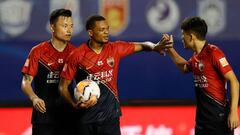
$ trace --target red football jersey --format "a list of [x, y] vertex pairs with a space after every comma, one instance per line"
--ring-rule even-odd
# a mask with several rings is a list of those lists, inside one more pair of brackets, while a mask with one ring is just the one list
[[33, 109], [32, 119], [32, 123], [55, 123], [60, 119], [56, 117], [60, 108], [65, 109], [63, 103], [65, 103], [60, 96], [58, 89], [60, 74], [64, 65], [64, 63], [67, 57], [75, 48], [73, 45], [69, 44], [66, 47], [62, 52], [57, 51], [51, 44], [49, 41], [45, 41], [32, 48], [32, 49], [26, 61], [22, 70], [22, 73], [30, 75], [34, 77], [33, 83], [34, 85], [34, 91], [38, 96], [39, 97], [44, 100], [46, 106], [47, 112], [43, 114], [42, 114], [38, 111], [35, 110], [37, 109]]
[[117, 89], [117, 82], [118, 68], [120, 60], [125, 56], [132, 54], [134, 51], [134, 47], [133, 43], [120, 41], [116, 41], [118, 42], [110, 42], [104, 45], [104, 46], [100, 54], [95, 53], [87, 44], [83, 44], [73, 52], [67, 60], [63, 69], [63, 71], [60, 76], [66, 79], [71, 80], [75, 77], [77, 69], [79, 68], [87, 72], [87, 76], [82, 79], [88, 79], [95, 80], [99, 81], [104, 84], [110, 89], [116, 98], [118, 94]]
[[202, 50], [198, 55], [194, 53], [191, 59], [188, 61], [187, 66], [189, 70], [193, 72], [194, 80], [195, 87], [201, 88], [206, 95], [219, 103], [224, 104], [226, 103], [226, 80], [223, 75], [232, 70], [232, 69], [227, 60], [224, 54], [219, 48], [214, 45], [208, 44], [206, 44]]

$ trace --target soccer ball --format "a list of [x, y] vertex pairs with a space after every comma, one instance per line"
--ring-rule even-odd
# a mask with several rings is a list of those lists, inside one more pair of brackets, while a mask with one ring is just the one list
[[79, 82], [76, 86], [74, 90], [74, 96], [76, 100], [76, 101], [80, 101], [82, 102], [86, 101], [90, 99], [91, 95], [96, 95], [98, 99], [100, 96], [100, 89], [98, 85], [95, 81], [89, 80], [83, 80]]

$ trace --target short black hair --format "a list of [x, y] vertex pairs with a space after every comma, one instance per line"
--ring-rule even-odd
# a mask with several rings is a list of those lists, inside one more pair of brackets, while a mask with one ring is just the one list
[[94, 28], [95, 26], [95, 22], [98, 21], [102, 21], [106, 20], [103, 16], [97, 15], [93, 15], [89, 17], [86, 22], [86, 26], [85, 26], [87, 31]]
[[198, 39], [203, 40], [205, 39], [207, 33], [208, 27], [204, 19], [203, 19], [199, 17], [191, 17], [186, 19], [182, 22], [181, 27], [181, 29], [186, 32], [194, 33]]
[[52, 11], [50, 15], [50, 24], [55, 24], [57, 21], [59, 16], [70, 17], [72, 16], [72, 14], [71, 10], [65, 9], [57, 9], [53, 11]]

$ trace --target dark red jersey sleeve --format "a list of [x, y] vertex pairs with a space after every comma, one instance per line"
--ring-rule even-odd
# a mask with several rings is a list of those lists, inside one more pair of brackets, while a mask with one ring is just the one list
[[131, 54], [134, 53], [134, 44], [130, 42], [118, 41], [112, 43], [114, 43], [114, 46], [116, 46], [117, 50], [118, 53], [121, 58]]
[[22, 72], [23, 74], [27, 74], [33, 76], [35, 76], [37, 73], [38, 69], [38, 65], [40, 54], [40, 52], [37, 47], [34, 47], [30, 52], [28, 57], [25, 62], [24, 67], [23, 65]]
[[226, 58], [224, 54], [220, 49], [217, 48], [213, 50], [212, 55], [212, 60], [213, 64], [223, 75], [229, 71], [233, 70], [232, 69]]

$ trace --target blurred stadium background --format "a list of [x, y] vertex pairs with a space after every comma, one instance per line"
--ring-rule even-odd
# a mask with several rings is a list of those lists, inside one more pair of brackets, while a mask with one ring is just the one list
[[[20, 89], [21, 81], [21, 69], [30, 50], [33, 46], [42, 41], [50, 39], [50, 34], [48, 28], [49, 13], [56, 8], [68, 8], [73, 11], [74, 27], [74, 35], [71, 42], [77, 46], [83, 42], [87, 42], [87, 34], [84, 28], [85, 21], [88, 16], [95, 14], [100, 14], [105, 16], [109, 21], [111, 32], [110, 40], [139, 41], [147, 41], [159, 42], [162, 33], [166, 33], [173, 34], [175, 39], [175, 47], [179, 53], [187, 59], [191, 56], [192, 52], [184, 50], [181, 41], [181, 37], [180, 24], [183, 19], [190, 16], [200, 16], [207, 20], [209, 27], [209, 33], [207, 38], [210, 43], [216, 44], [224, 51], [236, 74], [239, 80], [240, 70], [240, 37], [239, 28], [240, 20], [239, 10], [240, 1], [236, 0], [226, 1], [228, 0], [0, 0], [0, 48], [1, 74], [0, 78], [1, 82], [0, 97], [0, 135], [31, 135], [30, 121], [31, 115], [30, 103]], [[122, 135], [193, 135], [194, 120], [195, 112], [194, 101], [195, 97], [192, 78], [191, 74], [187, 75], [183, 75], [172, 62], [169, 57], [160, 55], [154, 52], [143, 52], [128, 57], [123, 60], [120, 65], [118, 85], [121, 102], [123, 106], [123, 115], [121, 123]], [[239, 129], [236, 129], [235, 135], [240, 135]]]

